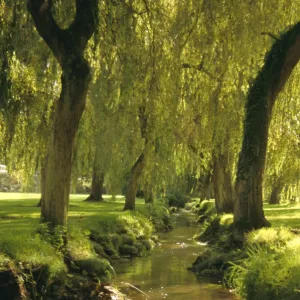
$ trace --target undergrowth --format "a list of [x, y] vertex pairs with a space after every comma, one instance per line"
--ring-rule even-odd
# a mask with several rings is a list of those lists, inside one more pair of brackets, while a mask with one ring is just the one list
[[[231, 214], [216, 215], [210, 207], [208, 203], [203, 204], [198, 201], [189, 204], [189, 209], [199, 214], [199, 218], [202, 223], [200, 231], [194, 238], [209, 244], [209, 249], [200, 255], [190, 268], [200, 276], [218, 278], [224, 281], [225, 285], [231, 288], [239, 295], [241, 299], [250, 300], [256, 300], [260, 299], [269, 300], [296, 300], [300, 299], [300, 241], [299, 230], [287, 227], [268, 228], [252, 231], [244, 235], [242, 235], [234, 230], [233, 225], [233, 218]], [[266, 212], [274, 218], [278, 218], [278, 212], [289, 214], [285, 220], [289, 220], [289, 215], [298, 213], [293, 205], [290, 209], [285, 207], [278, 207], [273, 210], [269, 209]]]
[[233, 218], [231, 214], [227, 214], [217, 215], [215, 209], [213, 201], [204, 200], [203, 202], [197, 201], [189, 205], [188, 209], [199, 214], [198, 222], [203, 223], [198, 232], [193, 238], [211, 246], [199, 256], [193, 264], [191, 268], [199, 277], [209, 277], [221, 280], [223, 277], [225, 272], [229, 266], [229, 261], [241, 257], [240, 247], [243, 243], [241, 236], [233, 232], [232, 229]]
[[227, 273], [227, 281], [231, 287], [235, 289], [238, 294], [244, 299], [249, 300], [263, 299], [270, 300], [293, 300], [300, 299], [300, 237], [295, 235], [285, 228], [280, 228], [276, 229], [270, 228], [265, 228], [249, 233], [246, 238], [245, 248], [245, 258], [232, 264]]
[[[4, 284], [0, 291], [7, 298], [19, 297], [23, 293], [27, 298], [44, 297], [53, 297], [57, 299], [65, 299], [66, 295], [85, 298], [89, 298], [92, 290], [97, 292], [103, 290], [103, 285], [116, 275], [111, 264], [113, 260], [123, 257], [128, 258], [145, 255], [153, 248], [154, 244], [152, 237], [156, 230], [166, 230], [169, 226], [169, 215], [168, 210], [160, 205], [146, 205], [133, 212], [119, 211], [120, 203], [106, 203], [98, 204], [107, 207], [105, 212], [99, 217], [89, 216], [84, 216], [90, 213], [90, 207], [95, 211], [100, 209], [94, 204], [73, 205], [73, 216], [75, 211], [77, 218], [73, 219], [68, 229], [60, 226], [50, 230], [48, 224], [39, 224], [35, 230], [27, 230], [23, 233], [22, 228], [18, 228], [17, 234], [12, 228], [4, 235], [0, 235], [0, 275]], [[83, 214], [78, 210], [82, 208]], [[11, 294], [11, 290], [16, 291]], [[14, 222], [15, 218], [10, 219]]]

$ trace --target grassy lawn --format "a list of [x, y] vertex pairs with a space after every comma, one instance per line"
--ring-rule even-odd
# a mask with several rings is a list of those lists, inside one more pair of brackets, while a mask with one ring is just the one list
[[[24, 234], [33, 232], [39, 223], [40, 213], [40, 208], [36, 207], [41, 194], [13, 193], [0, 193], [0, 235], [15, 234]], [[120, 196], [113, 202], [110, 196], [104, 196], [105, 202], [95, 203], [82, 202], [88, 195], [70, 195], [70, 200], [69, 217], [68, 221], [70, 227], [78, 227], [91, 229], [95, 228], [104, 232], [110, 232], [110, 226], [114, 226], [115, 220], [120, 214], [124, 214], [123, 210], [124, 202], [124, 197]], [[292, 204], [270, 205], [266, 204], [264, 207], [266, 218], [271, 222], [273, 227], [286, 226], [296, 228], [300, 228], [300, 204]], [[142, 199], [137, 199], [137, 209], [142, 210], [144, 202]]]
[[266, 219], [270, 221], [273, 227], [277, 227], [284, 226], [295, 228], [300, 228], [300, 203], [296, 203], [298, 204], [286, 204], [272, 205], [266, 204], [265, 203], [264, 208]]
[[[36, 206], [40, 198], [40, 194], [13, 193], [0, 193], [0, 267], [1, 279], [5, 281], [3, 273], [10, 273], [12, 269], [18, 276], [22, 275], [31, 284], [33, 279], [26, 274], [27, 270], [37, 270], [45, 275], [45, 286], [50, 285], [54, 278], [68, 282], [68, 288], [72, 287], [78, 293], [82, 286], [82, 293], [86, 292], [86, 287], [95, 288], [91, 283], [96, 278], [102, 282], [108, 282], [113, 276], [112, 267], [109, 261], [109, 257], [132, 257], [146, 255], [151, 249], [154, 243], [151, 239], [155, 226], [152, 222], [155, 216], [160, 217], [159, 211], [153, 212], [153, 207], [146, 206], [143, 199], [136, 199], [137, 212], [123, 211], [124, 203], [124, 197], [120, 196], [113, 200], [108, 196], [104, 196], [105, 201], [97, 203], [83, 201], [89, 195], [71, 195], [68, 222], [68, 244], [63, 248], [62, 228], [57, 227], [53, 234], [49, 234], [48, 227], [40, 224], [40, 208]], [[79, 299], [87, 299], [87, 296], [80, 296]], [[67, 267], [66, 256], [69, 263], [71, 267]], [[50, 299], [62, 299], [55, 296]], [[0, 285], [0, 296], [3, 291]], [[5, 297], [5, 299], [12, 299], [12, 297]], [[61, 293], [59, 288], [56, 293]], [[62, 292], [67, 294], [67, 289]], [[5, 289], [7, 294], [9, 289]], [[164, 208], [163, 212], [168, 211]]]
[[[40, 210], [36, 205], [40, 198], [40, 194], [14, 193], [0, 193], [0, 236], [11, 234], [28, 234], [34, 231], [39, 224]], [[115, 201], [111, 201], [111, 196], [104, 196], [105, 200], [104, 202], [96, 203], [83, 202], [83, 200], [87, 198], [88, 195], [70, 195], [70, 203], [68, 223], [70, 227], [77, 227], [93, 229], [95, 227], [99, 230], [100, 227], [104, 232], [109, 231], [109, 227], [114, 225], [116, 217], [123, 213], [124, 197], [119, 196]], [[141, 199], [137, 199], [137, 209], [142, 208], [144, 201]]]

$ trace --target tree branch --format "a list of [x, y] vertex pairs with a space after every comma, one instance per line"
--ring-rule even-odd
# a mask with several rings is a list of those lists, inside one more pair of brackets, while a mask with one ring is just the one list
[[269, 32], [262, 32], [261, 35], [267, 35], [276, 40], [280, 40], [277, 36]]
[[[88, 41], [95, 30], [98, 10], [98, 4], [97, 0], [76, 0], [76, 13], [74, 21], [67, 30], [61, 29], [57, 24], [52, 14], [53, 0], [28, 0], [27, 5], [28, 10], [33, 18], [37, 31], [47, 44], [62, 67], [70, 57], [82, 56]], [[73, 55], [70, 56], [71, 52]]]
[[85, 48], [88, 42], [95, 30], [97, 24], [98, 18], [98, 0], [76, 0], [76, 13], [75, 18], [73, 22], [67, 30], [69, 34], [70, 39], [69, 43], [71, 43], [72, 48], [77, 48], [81, 55], [82, 55]]
[[27, 5], [28, 10], [30, 13], [34, 21], [37, 30], [40, 35], [44, 40], [53, 53], [56, 58], [61, 65], [62, 62], [62, 53], [61, 49], [63, 46], [62, 31], [59, 27], [54, 19], [51, 11], [53, 4], [52, 0], [28, 0]]
[[206, 69], [204, 67], [203, 62], [203, 58], [201, 62], [201, 63], [197, 65], [193, 65], [188, 63], [182, 63], [182, 68], [191, 68], [196, 70], [199, 71], [203, 72], [205, 74], [210, 78], [219, 82], [221, 81], [221, 79], [215, 76], [210, 72]]

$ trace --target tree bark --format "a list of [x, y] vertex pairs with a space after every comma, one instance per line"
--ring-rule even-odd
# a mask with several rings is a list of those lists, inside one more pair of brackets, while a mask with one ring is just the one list
[[75, 137], [82, 114], [85, 106], [86, 96], [90, 79], [90, 72], [89, 65], [84, 56], [84, 51], [88, 41], [94, 32], [96, 24], [97, 0], [76, 0], [76, 14], [73, 23], [66, 29], [61, 29], [57, 24], [52, 14], [52, 0], [28, 0], [28, 9], [33, 18], [37, 31], [44, 40], [53, 53], [62, 69], [61, 85], [62, 83], [61, 93], [56, 105], [53, 117], [53, 128], [48, 149], [48, 156], [46, 168], [44, 201], [42, 201], [41, 220], [48, 223], [52, 227], [59, 225], [66, 225], [68, 211], [72, 161], [74, 142]]
[[41, 196], [40, 200], [37, 205], [37, 207], [41, 207], [42, 205], [43, 200], [44, 202], [45, 189], [45, 185], [46, 169], [46, 163], [47, 159], [46, 157], [42, 167], [41, 168], [41, 177], [40, 182]]
[[234, 204], [233, 197], [233, 191], [231, 173], [228, 168], [226, 155], [222, 154], [217, 155], [219, 156], [214, 157], [212, 180], [213, 184], [215, 201], [217, 213], [233, 213], [233, 208]]
[[138, 116], [140, 124], [140, 128], [141, 136], [144, 140], [145, 142], [144, 151], [139, 157], [132, 168], [129, 177], [125, 195], [125, 201], [124, 210], [134, 210], [135, 208], [135, 201], [137, 190], [138, 179], [139, 179], [144, 169], [145, 165], [145, 156], [144, 152], [146, 152], [147, 145], [149, 144], [148, 136], [147, 135], [148, 117], [146, 113], [146, 108], [145, 104], [139, 106], [139, 112]]
[[145, 183], [144, 192], [145, 204], [150, 204], [154, 203], [154, 198], [153, 191], [151, 185], [152, 184], [147, 183], [146, 185]]
[[236, 184], [235, 188], [236, 194], [234, 209], [234, 223], [237, 229], [243, 230], [256, 229], [271, 225], [265, 218], [263, 210], [262, 193], [262, 184], [265, 165], [266, 154], [268, 138], [268, 132], [273, 106], [278, 95], [284, 86], [290, 75], [300, 58], [300, 23], [298, 23], [284, 34], [276, 41], [267, 55], [262, 69], [255, 80], [253, 85], [249, 90], [246, 107], [246, 114], [244, 124], [244, 134], [242, 148], [239, 158]]
[[103, 191], [104, 177], [104, 173], [100, 171], [97, 167], [98, 166], [94, 166], [92, 181], [91, 193], [90, 193], [89, 197], [85, 200], [83, 201], [92, 202], [100, 202], [104, 200], [102, 196]]
[[200, 182], [199, 188], [200, 190], [199, 197], [200, 195], [200, 201], [203, 200], [207, 199], [211, 199], [212, 197], [211, 177], [211, 175], [210, 171], [205, 174], [201, 175], [199, 180]]
[[269, 204], [273, 205], [275, 204], [279, 204], [280, 202], [280, 195], [283, 189], [284, 185], [279, 178], [278, 178], [272, 187], [272, 190], [269, 201]]
[[125, 203], [124, 210], [134, 210], [135, 208], [135, 201], [137, 190], [137, 185], [139, 177], [140, 177], [145, 166], [145, 158], [143, 153], [142, 153], [137, 160], [132, 168], [130, 173], [125, 195]]

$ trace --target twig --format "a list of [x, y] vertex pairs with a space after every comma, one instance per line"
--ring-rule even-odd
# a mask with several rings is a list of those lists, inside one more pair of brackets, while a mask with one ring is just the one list
[[280, 40], [277, 36], [269, 32], [262, 32], [261, 35], [267, 35], [276, 40]]
[[136, 287], [133, 285], [129, 283], [123, 282], [121, 282], [121, 283], [130, 287], [136, 290], [141, 293], [148, 299], [150, 299], [150, 296], [149, 296], [141, 290]]

